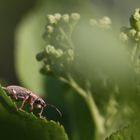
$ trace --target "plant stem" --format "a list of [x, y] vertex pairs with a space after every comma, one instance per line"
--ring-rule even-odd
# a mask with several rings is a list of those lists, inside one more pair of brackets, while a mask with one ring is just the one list
[[[96, 137], [95, 135], [96, 140], [101, 140], [101, 138], [103, 135], [105, 131], [104, 128], [104, 120], [100, 113], [99, 112], [99, 111], [93, 98], [92, 93], [91, 95], [90, 91], [86, 91], [80, 87], [77, 83], [71, 76], [72, 75], [68, 75], [68, 78], [60, 77], [59, 76], [59, 80], [60, 80], [66, 83], [72, 87], [76, 92], [78, 94], [83, 98], [84, 98], [85, 101], [89, 110], [91, 113], [93, 124], [94, 125], [95, 123], [96, 127], [95, 131]], [[61, 32], [71, 47], [74, 48], [74, 46], [72, 42], [69, 37], [68, 37], [64, 31], [60, 26], [59, 28], [60, 32]]]
[[87, 92], [79, 86], [71, 76], [70, 75], [68, 80], [64, 78], [61, 77], [61, 79], [59, 79], [66, 83], [70, 85], [76, 92], [78, 94], [83, 97], [91, 113], [92, 118], [93, 122], [96, 126], [96, 137], [95, 135], [96, 140], [101, 140], [102, 137], [105, 132], [104, 125], [104, 120], [100, 113], [99, 112], [99, 111], [96, 105], [92, 95], [89, 90], [88, 92], [87, 90]]
[[96, 126], [96, 130], [97, 128], [96, 133], [96, 138], [97, 140], [101, 140], [101, 139], [103, 136], [105, 132], [104, 125], [104, 119], [99, 112], [99, 111], [96, 105], [93, 97], [91, 93], [89, 92], [87, 95], [86, 93], [87, 97], [86, 96], [85, 100], [88, 106], [91, 113], [91, 115]]
[[64, 31], [60, 26], [59, 29], [61, 33], [62, 33], [68, 43], [73, 50], [74, 46], [72, 42], [69, 37], [68, 37]]

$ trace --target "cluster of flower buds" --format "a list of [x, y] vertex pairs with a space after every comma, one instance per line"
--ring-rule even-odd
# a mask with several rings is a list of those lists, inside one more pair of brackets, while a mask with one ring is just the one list
[[92, 26], [96, 26], [103, 29], [107, 29], [111, 28], [112, 21], [111, 20], [109, 17], [106, 16], [98, 20], [94, 19], [90, 19], [90, 25]]
[[124, 27], [123, 26], [122, 31], [120, 35], [120, 39], [124, 41], [128, 41], [129, 40], [135, 43], [136, 43], [140, 41], [140, 9], [135, 9], [134, 13], [131, 15], [130, 19], [130, 23], [131, 27], [127, 28], [128, 27]]
[[[47, 24], [45, 29], [46, 29], [44, 34], [44, 38], [47, 42], [61, 44], [59, 43], [63, 43], [63, 47], [64, 46], [66, 47], [67, 45], [71, 45], [69, 40], [67, 39], [70, 39], [74, 28], [76, 24], [79, 20], [80, 19], [80, 15], [77, 13], [72, 13], [71, 15], [67, 14], [64, 14], [62, 15], [58, 13], [57, 13], [53, 15], [47, 15]], [[64, 42], [67, 42], [68, 44], [65, 43], [65, 46], [64, 44]]]
[[133, 15], [131, 15], [130, 20], [131, 27], [138, 31], [140, 31], [140, 9], [138, 8], [136, 9], [135, 10], [135, 11]]
[[60, 22], [66, 22], [66, 23], [78, 21], [80, 19], [80, 15], [77, 13], [72, 13], [71, 15], [67, 14], [65, 14], [61, 15], [60, 13], [56, 13], [52, 15], [47, 15], [47, 19], [48, 23], [52, 25], [53, 24], [58, 24]]
[[72, 34], [75, 26], [79, 20], [80, 19], [80, 15], [78, 13], [66, 14], [61, 15], [60, 13], [56, 13], [52, 15], [47, 15], [47, 23], [45, 27], [45, 32], [43, 36], [43, 37], [46, 42], [46, 46], [43, 50], [43, 51], [37, 54], [37, 59], [44, 62], [44, 67], [42, 68], [42, 72], [44, 73], [56, 75], [62, 75], [66, 68], [68, 71], [68, 68], [73, 61], [74, 59], [74, 48], [75, 48], [72, 41]]

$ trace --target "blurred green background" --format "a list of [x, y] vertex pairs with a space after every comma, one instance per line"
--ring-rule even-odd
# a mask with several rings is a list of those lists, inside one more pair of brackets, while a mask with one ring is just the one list
[[[63, 93], [67, 92], [67, 87], [61, 83], [53, 79], [48, 78], [47, 80], [39, 73], [40, 65], [35, 59], [35, 55], [43, 48], [45, 43], [43, 40], [42, 35], [44, 32], [46, 21], [46, 15], [52, 13], [61, 12], [59, 13], [64, 13], [79, 12], [83, 17], [88, 18], [99, 18], [103, 16], [107, 16], [111, 17], [113, 23], [118, 31], [122, 25], [130, 25], [128, 20], [133, 10], [140, 4], [139, 0], [127, 1], [129, 0], [87, 0], [85, 1], [79, 0], [19, 0], [21, 1], [15, 0], [0, 0], [0, 63], [0, 78], [1, 84], [16, 84], [24, 86], [36, 92], [40, 95], [44, 97], [47, 101], [55, 103], [61, 109], [63, 114], [63, 118], [59, 120], [58, 116], [53, 112], [50, 109], [47, 114], [51, 119], [58, 120], [64, 125], [66, 130], [68, 134], [72, 140], [85, 140], [89, 139], [94, 136], [93, 132], [95, 128], [91, 126], [91, 122], [84, 122], [86, 125], [82, 125], [85, 117], [88, 120], [90, 120], [89, 110], [86, 107], [83, 101], [80, 97], [74, 97], [73, 93], [65, 95], [60, 93], [63, 91]], [[82, 112], [83, 119], [79, 119], [78, 115]], [[86, 131], [86, 135], [81, 135]], [[77, 114], [72, 113], [77, 111]], [[77, 124], [74, 123], [77, 122]]]
[[0, 54], [0, 79], [6, 80], [9, 83], [15, 83], [15, 84], [19, 82], [16, 73], [14, 59], [14, 52], [15, 40], [14, 42], [16, 28], [20, 22], [23, 17], [32, 9], [36, 2], [35, 0], [29, 0], [31, 1], [26, 0], [20, 1], [16, 0], [12, 1], [8, 0], [1, 0], [0, 3], [0, 32]]
[[[52, 6], [51, 2], [52, 4], [53, 2], [53, 7], [48, 8], [48, 13], [51, 13], [51, 11], [74, 11], [78, 11], [79, 7], [84, 7], [86, 8], [82, 8], [86, 10], [83, 11], [90, 12], [92, 8], [94, 12], [97, 17], [96, 13], [99, 15], [107, 15], [112, 17], [115, 16], [114, 20], [117, 17], [119, 17], [119, 21], [122, 23], [128, 24], [128, 20], [127, 20], [131, 12], [138, 6], [139, 2], [139, 0], [130, 1], [126, 0], [120, 1], [122, 0], [89, 0], [85, 1], [77, 0], [59, 0], [61, 1], [53, 0], [37, 0], [19, 0], [21, 1], [15, 0], [11, 0], [13, 1], [7, 0], [0, 0], [0, 39], [0, 78], [5, 80], [10, 83], [19, 83], [19, 80], [16, 73], [15, 66], [14, 58], [14, 54], [15, 40], [14, 42], [16, 28], [24, 17], [37, 5], [39, 6], [42, 1], [46, 3], [47, 7]], [[90, 4], [90, 8], [86, 7], [89, 2]], [[94, 15], [93, 12], [92, 15]], [[44, 15], [46, 14], [45, 12]]]

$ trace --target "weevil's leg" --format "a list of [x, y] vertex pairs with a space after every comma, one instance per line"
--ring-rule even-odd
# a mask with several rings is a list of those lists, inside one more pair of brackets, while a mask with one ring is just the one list
[[33, 106], [35, 101], [33, 97], [31, 96], [29, 96], [28, 101], [28, 102], [30, 105], [30, 112], [33, 112]]
[[18, 99], [16, 95], [16, 92], [13, 88], [12, 91], [13, 93], [11, 98], [15, 100], [17, 100]]
[[26, 101], [26, 97], [25, 99], [23, 99], [20, 109], [23, 109], [24, 105]]
[[44, 107], [42, 107], [40, 113], [38, 114], [40, 118], [42, 118], [42, 114], [44, 109]]
[[23, 109], [24, 106], [26, 101], [28, 100], [29, 96], [26, 96], [23, 100], [20, 108], [18, 109]]
[[30, 112], [33, 112], [33, 106], [34, 102], [30, 103]]

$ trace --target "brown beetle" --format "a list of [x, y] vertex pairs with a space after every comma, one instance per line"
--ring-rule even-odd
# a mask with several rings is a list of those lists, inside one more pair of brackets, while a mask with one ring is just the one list
[[33, 92], [23, 87], [18, 86], [14, 85], [9, 85], [11, 86], [3, 87], [2, 87], [6, 92], [8, 96], [10, 96], [12, 100], [17, 101], [21, 100], [22, 102], [21, 107], [18, 109], [23, 109], [23, 108], [25, 104], [25, 103], [29, 103], [30, 107], [30, 111], [32, 112], [34, 107], [38, 109], [41, 109], [39, 115], [38, 113], [39, 117], [42, 117], [42, 115], [44, 108], [47, 108], [45, 107], [49, 106], [53, 108], [58, 112], [61, 117], [62, 115], [58, 108], [57, 108], [53, 105], [45, 103], [45, 102], [42, 98], [38, 96]]

